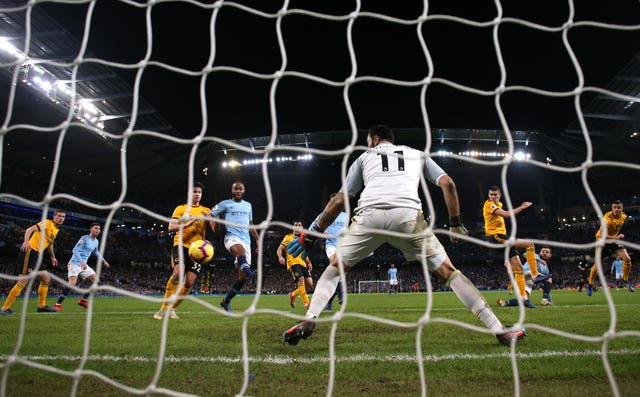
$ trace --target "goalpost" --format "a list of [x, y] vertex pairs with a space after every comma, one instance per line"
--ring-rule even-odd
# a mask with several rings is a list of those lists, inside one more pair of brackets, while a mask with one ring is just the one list
[[[520, 14], [498, 0], [474, 7], [426, 1], [380, 9], [366, 1], [340, 2], [332, 8], [321, 3], [218, 1], [170, 1], [88, 0], [18, 1], [0, 0], [0, 77], [9, 81], [1, 98], [4, 118], [0, 122], [0, 200], [25, 203], [42, 209], [42, 218], [62, 201], [107, 214], [99, 248], [104, 253], [110, 246], [109, 231], [117, 227], [120, 212], [126, 207], [166, 225], [167, 215], [130, 201], [128, 195], [150, 180], [156, 185], [155, 198], [174, 188], [159, 165], [133, 175], [130, 158], [137, 149], [171, 153], [164, 166], [183, 169], [191, 181], [212, 171], [198, 168], [213, 146], [251, 158], [265, 186], [267, 219], [254, 220], [263, 239], [272, 227], [288, 228], [288, 223], [272, 219], [274, 201], [291, 200], [289, 189], [272, 190], [272, 182], [280, 176], [270, 168], [278, 161], [309, 155], [331, 157], [343, 180], [351, 157], [366, 148], [358, 145], [359, 131], [389, 119], [425, 131], [421, 139], [426, 156], [495, 170], [495, 179], [502, 185], [504, 208], [513, 208], [516, 200], [509, 188], [512, 167], [519, 162], [545, 173], [579, 175], [591, 210], [602, 220], [604, 210], [590, 183], [590, 170], [607, 167], [640, 172], [640, 163], [595, 158], [591, 132], [585, 120], [584, 96], [601, 96], [637, 107], [640, 95], [587, 82], [572, 40], [582, 29], [631, 35], [640, 30], [638, 16], [613, 1], [599, 6], [616, 14], [609, 20], [578, 19], [576, 12], [582, 5], [570, 0], [545, 4], [556, 20], [541, 19], [536, 3]], [[314, 365], [314, 373], [305, 372], [303, 381], [327, 384], [318, 394], [334, 395], [340, 368], [346, 362], [384, 362], [366, 355], [342, 356], [340, 332], [355, 320], [390, 329], [412, 330], [415, 342], [410, 357], [419, 386], [415, 393], [426, 397], [434, 379], [425, 369], [429, 354], [425, 329], [442, 324], [490, 337], [477, 323], [445, 318], [432, 309], [432, 284], [426, 277], [427, 305], [412, 321], [402, 322], [349, 310], [348, 293], [339, 312], [324, 315], [318, 326], [326, 336], [328, 345], [314, 350], [322, 358], [309, 357], [303, 346], [287, 350], [287, 355], [253, 353], [265, 344], [280, 343], [279, 327], [254, 327], [252, 321], [272, 315], [284, 325], [303, 318], [299, 312], [261, 307], [260, 287], [246, 310], [227, 314], [219, 306], [193, 296], [186, 297], [209, 316], [200, 329], [182, 333], [184, 324], [164, 318], [156, 335], [159, 342], [146, 356], [124, 357], [112, 377], [94, 363], [111, 351], [94, 352], [92, 341], [114, 330], [94, 330], [95, 313], [90, 309], [85, 317], [70, 318], [68, 329], [77, 333], [76, 355], [39, 356], [22, 353], [29, 340], [32, 298], [27, 296], [19, 313], [18, 334], [8, 350], [0, 352], [0, 397], [4, 397], [12, 381], [26, 387], [24, 367], [36, 374], [34, 379], [70, 378], [69, 395], [76, 396], [83, 382], [96, 382], [123, 394], [204, 395], [218, 391], [209, 384], [211, 374], [227, 374], [229, 364], [242, 366], [242, 376], [229, 379], [237, 396], [269, 394], [269, 385], [286, 383], [298, 365]], [[571, 101], [580, 130], [574, 141], [584, 160], [572, 165], [518, 155], [514, 137], [521, 126], [512, 124], [506, 109], [518, 93], [542, 102]], [[613, 297], [605, 290], [607, 331], [599, 335], [584, 335], [579, 324], [571, 330], [550, 328], [524, 309], [498, 314], [537, 333], [531, 345], [544, 346], [545, 334], [596, 345], [612, 396], [621, 396], [608, 345], [616, 339], [640, 338], [640, 330], [620, 331]], [[80, 135], [116, 150], [102, 180], [95, 180], [95, 190], [101, 192], [105, 185], [116, 186], [117, 195], [88, 199], [93, 192], [76, 192], [74, 182], [94, 175], [71, 175], [64, 165], [73, 150], [68, 143]], [[440, 148], [445, 138], [440, 123], [468, 127], [468, 136], [455, 139], [471, 143], [472, 129], [463, 119], [475, 113], [490, 113], [491, 121], [500, 124], [494, 139], [503, 152], [480, 158], [477, 151], [451, 152]], [[311, 143], [289, 145], [281, 140], [289, 130], [311, 131], [303, 119], [319, 114], [320, 119], [337, 114], [349, 142], [340, 150], [326, 150]], [[193, 338], [191, 344], [211, 344], [210, 323], [240, 326], [239, 348], [206, 358], [180, 357], [180, 343], [172, 344], [172, 338]], [[166, 133], [166, 118], [143, 119], [151, 112], [143, 99], [145, 89], [149, 96], [169, 96], [164, 113], [175, 107], [186, 113], [173, 116], [202, 122], [186, 125], [195, 132], [189, 137]], [[148, 309], [113, 320], [124, 329], [133, 322], [149, 320], [163, 298], [135, 293], [111, 286], [94, 285], [82, 291], [91, 291], [90, 303], [98, 290], [125, 295], [148, 305]], [[496, 371], [509, 372], [511, 389], [495, 393], [521, 395], [521, 364], [529, 349], [513, 347], [487, 357], [506, 359]], [[27, 90], [27, 101], [48, 103], [64, 115], [53, 124], [36, 113], [17, 123], [17, 99]], [[594, 251], [601, 284], [607, 274], [602, 255], [605, 239], [582, 244], [532, 239], [537, 245]], [[573, 76], [558, 87], [553, 79], [528, 83], [523, 64], [535, 64], [543, 71], [531, 73], [536, 79], [557, 74], [546, 62], [556, 55]], [[44, 165], [31, 174], [50, 173], [49, 182], [29, 191], [20, 184], [30, 176], [16, 165], [21, 157], [41, 160]], [[102, 98], [95, 95], [112, 69], [131, 78], [121, 93]], [[190, 385], [180, 389], [165, 380], [175, 367], [199, 360]], [[10, 139], [26, 133], [50, 144], [46, 152], [31, 156], [31, 146], [15, 148]], [[426, 187], [425, 211], [433, 220], [431, 227], [441, 240], [449, 235]], [[235, 139], [236, 125], [269, 137], [261, 147], [251, 138], [244, 147]], [[360, 280], [357, 293], [388, 291], [387, 280]], [[51, 48], [74, 33], [80, 35], [67, 54], [51, 54]], [[117, 114], [108, 103], [119, 96], [128, 101], [129, 111]], [[467, 361], [472, 354], [460, 339], [458, 356], [433, 359]], [[263, 284], [263, 255], [253, 255], [258, 287]], [[514, 113], [533, 113], [536, 119], [550, 118], [552, 112], [536, 112], [538, 103]], [[484, 250], [490, 245], [479, 238], [468, 237], [465, 243]], [[13, 284], [18, 277], [8, 269], [0, 273], [1, 280]], [[67, 24], [51, 22], [41, 11], [44, 6]], [[141, 368], [151, 371], [143, 382], [130, 377]], [[323, 99], [322, 107], [309, 106], [307, 95]], [[321, 210], [320, 197], [307, 197], [308, 205]], [[262, 90], [260, 95], [247, 94], [244, 89], [254, 84]], [[82, 146], [88, 164], [99, 155]], [[242, 162], [224, 163], [242, 176]], [[37, 280], [31, 275], [26, 292], [37, 290]], [[511, 238], [518, 232], [517, 219], [510, 218]], [[390, 394], [398, 393], [397, 384], [389, 373]], [[450, 101], [440, 101], [443, 90], [451, 93]], [[480, 46], [465, 44], [481, 35]], [[442, 108], [453, 108], [455, 115], [444, 116]], [[318, 129], [335, 130], [335, 125], [319, 124]], [[145, 147], [148, 141], [161, 142], [158, 148]], [[62, 285], [68, 281], [56, 276], [51, 282]], [[640, 250], [637, 243], [628, 243], [629, 249]], [[388, 354], [384, 360], [393, 361], [397, 354]], [[384, 96], [381, 87], [395, 93]], [[534, 54], [534, 43], [543, 49]], [[137, 347], [137, 340], [123, 341]], [[59, 366], [58, 358], [69, 361]]]
[[[389, 284], [387, 280], [362, 280], [358, 282], [358, 294], [367, 293], [387, 293], [389, 290]], [[397, 292], [402, 292], [402, 280], [398, 279]]]

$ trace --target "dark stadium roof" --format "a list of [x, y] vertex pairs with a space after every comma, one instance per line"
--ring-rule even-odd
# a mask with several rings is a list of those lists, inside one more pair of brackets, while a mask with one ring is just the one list
[[[174, 205], [176, 195], [183, 195], [189, 170], [190, 140], [202, 130], [199, 73], [209, 57], [209, 25], [212, 7], [170, 3], [153, 5], [154, 45], [150, 60], [163, 63], [147, 65], [141, 75], [137, 66], [146, 54], [145, 5], [135, 7], [119, 2], [96, 2], [84, 62], [75, 68], [83, 44], [82, 35], [88, 4], [73, 5], [0, 0], [0, 36], [15, 48], [23, 50], [28, 27], [30, 36], [29, 57], [37, 62], [22, 64], [0, 49], [2, 105], [0, 115], [4, 121], [8, 108], [12, 114], [4, 134], [1, 191], [41, 201], [54, 164], [59, 166], [54, 193], [71, 193], [103, 204], [118, 199], [121, 189], [121, 159], [125, 159], [128, 176], [126, 201], [152, 206], [164, 199]], [[579, 101], [596, 159], [637, 163], [640, 135], [640, 7], [637, 1], [610, 2], [605, 9], [581, 0], [576, 5], [574, 21], [592, 21], [633, 27], [613, 29], [588, 24], [575, 27], [567, 34], [584, 73], [584, 86], [601, 88], [582, 92]], [[206, 84], [208, 124], [206, 136], [230, 140], [228, 147], [216, 141], [203, 141], [194, 157], [193, 171], [197, 180], [214, 173], [225, 186], [215, 197], [226, 196], [228, 178], [243, 178], [242, 172], [223, 177], [212, 170], [241, 146], [247, 156], [269, 144], [273, 126], [268, 109], [272, 79], [256, 78], [223, 70], [211, 74]], [[524, 90], [504, 92], [500, 103], [517, 147], [536, 153], [536, 160], [551, 159], [556, 165], [578, 166], [586, 160], [586, 147], [572, 95], [547, 96]], [[276, 104], [278, 123], [277, 145], [336, 150], [351, 143], [352, 135], [343, 101], [343, 89], [293, 77], [281, 79]], [[426, 98], [431, 126], [431, 150], [506, 150], [506, 136], [497, 114], [493, 96], [474, 95], [447, 85], [433, 83]], [[571, 94], [579, 80], [562, 43], [562, 30], [546, 32], [503, 22], [501, 41], [507, 68], [507, 85], [522, 85]], [[239, 4], [275, 15], [282, 2], [224, 2], [217, 17], [218, 51], [216, 65], [230, 65], [264, 75], [281, 67], [275, 32], [275, 18], [240, 8]], [[490, 26], [477, 30], [484, 41], [475, 42], [472, 26], [439, 19], [424, 24], [423, 32], [431, 40], [436, 76], [481, 90], [491, 90], [499, 79]], [[346, 44], [347, 19], [316, 18], [293, 13], [284, 18], [282, 27], [289, 56], [289, 69], [341, 81], [351, 73]], [[417, 49], [397, 44], [415, 37], [415, 27], [364, 16], [354, 28], [354, 43], [360, 54], [359, 74], [414, 81], [424, 77], [425, 65]], [[396, 130], [399, 142], [424, 148], [426, 133], [419, 106], [419, 87], [401, 87], [366, 81], [354, 85], [350, 93], [354, 117], [361, 132], [374, 123], [388, 123]], [[554, 1], [534, 6], [503, 4], [504, 17], [522, 18], [542, 26], [562, 27], [570, 10]], [[47, 76], [74, 87], [79, 99], [68, 132], [60, 127], [69, 113], [69, 99], [60, 88], [44, 95], [28, 77], [44, 68]], [[430, 2], [429, 14], [449, 14], [476, 21], [490, 21], [496, 16], [493, 2], [477, 3], [474, 8], [459, 10], [444, 2]], [[362, 11], [387, 12], [395, 18], [415, 19], [422, 13], [419, 1], [388, 9], [384, 2], [364, 1]], [[336, 17], [354, 11], [351, 2], [331, 2], [314, 10]], [[79, 102], [95, 108], [98, 114], [85, 114]], [[304, 9], [313, 6], [293, 1], [289, 9]], [[12, 81], [15, 85], [15, 102], [9, 102]], [[386, 37], [370, 27], [387, 28]], [[55, 164], [57, 145], [63, 149]], [[179, 74], [161, 65], [181, 69]], [[320, 166], [312, 172], [322, 172], [328, 167]], [[311, 67], [301, 62], [310, 57]], [[129, 131], [148, 131], [131, 136]], [[332, 54], [327, 45], [338, 47]]]

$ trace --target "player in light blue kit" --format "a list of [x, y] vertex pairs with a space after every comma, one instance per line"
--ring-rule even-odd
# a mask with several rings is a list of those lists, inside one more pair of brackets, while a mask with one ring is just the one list
[[[110, 266], [98, 249], [99, 241], [97, 238], [101, 231], [101, 225], [98, 223], [92, 223], [89, 230], [89, 234], [83, 235], [77, 242], [72, 251], [72, 256], [68, 264], [68, 276], [69, 286], [65, 287], [59, 296], [54, 309], [61, 311], [63, 302], [69, 293], [71, 288], [77, 284], [78, 277], [84, 279], [88, 279], [91, 283], [98, 282], [96, 274], [92, 268], [88, 266], [87, 261], [92, 254], [96, 256], [99, 260], [102, 260], [105, 267], [109, 268]], [[90, 293], [85, 293], [81, 299], [76, 303], [85, 308], [89, 308], [87, 299]]]
[[615, 275], [615, 280], [616, 288], [619, 288], [622, 280], [622, 273], [623, 261], [620, 255], [616, 255], [615, 258], [612, 263], [611, 269], [611, 273], [614, 277]]
[[[536, 285], [541, 285], [543, 292], [541, 303], [542, 306], [549, 306], [553, 305], [551, 293], [553, 282], [549, 268], [548, 263], [552, 256], [551, 247], [542, 247], [539, 252], [540, 253], [535, 254], [537, 265], [538, 274], [544, 276], [542, 281], [538, 283], [534, 283], [534, 279], [530, 271], [529, 265], [524, 260], [523, 265], [523, 271], [525, 279], [527, 298], [528, 298]], [[508, 306], [518, 306], [518, 299], [503, 300], [499, 299], [497, 302], [498, 305], [503, 307]]]
[[230, 302], [244, 286], [248, 282], [253, 278], [255, 272], [251, 267], [251, 235], [257, 242], [259, 237], [253, 225], [253, 221], [252, 204], [242, 198], [245, 191], [244, 184], [238, 181], [232, 184], [231, 190], [232, 198], [220, 202], [211, 210], [210, 215], [214, 217], [221, 216], [228, 222], [224, 239], [224, 246], [235, 258], [235, 265], [238, 272], [238, 279], [231, 287], [225, 298], [219, 303], [227, 312], [232, 313]]
[[392, 291], [392, 289], [397, 296], [398, 290], [398, 278], [397, 276], [398, 270], [393, 263], [391, 265], [390, 263], [390, 267], [388, 270], [388, 279], [389, 285], [388, 294], [391, 295]]
[[[327, 257], [330, 261], [335, 254], [341, 234], [347, 229], [348, 223], [348, 217], [346, 212], [342, 211], [325, 231], [325, 233], [332, 236], [325, 241], [325, 252]], [[336, 290], [329, 300], [324, 310], [331, 311], [332, 309], [332, 303], [336, 296], [338, 297], [338, 303], [342, 306], [343, 298], [343, 291], [340, 283], [336, 286]], [[310, 227], [311, 229], [316, 224], [317, 218], [316, 218]], [[336, 193], [334, 193], [329, 197], [333, 198]]]

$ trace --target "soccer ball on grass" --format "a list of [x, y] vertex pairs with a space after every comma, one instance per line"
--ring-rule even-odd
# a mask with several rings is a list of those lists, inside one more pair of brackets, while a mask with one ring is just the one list
[[189, 248], [189, 255], [191, 259], [195, 262], [202, 264], [208, 263], [212, 259], [214, 255], [214, 248], [212, 243], [206, 240], [197, 240], [192, 243]]

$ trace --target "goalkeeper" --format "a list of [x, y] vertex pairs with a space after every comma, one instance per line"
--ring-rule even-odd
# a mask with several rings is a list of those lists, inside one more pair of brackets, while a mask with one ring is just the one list
[[[494, 333], [502, 344], [509, 345], [526, 336], [524, 329], [506, 331], [476, 287], [458, 270], [454, 267], [441, 244], [428, 229], [422, 210], [422, 204], [417, 191], [422, 175], [429, 181], [441, 188], [450, 217], [450, 238], [455, 241], [457, 235], [469, 234], [461, 221], [457, 191], [453, 180], [430, 158], [425, 159], [424, 153], [406, 146], [394, 145], [394, 133], [386, 126], [377, 126], [370, 129], [367, 136], [367, 144], [370, 149], [360, 155], [350, 167], [342, 190], [330, 200], [314, 226], [288, 245], [289, 252], [295, 256], [301, 253], [304, 257], [325, 230], [345, 207], [347, 196], [354, 197], [363, 187], [353, 220], [330, 263], [319, 279], [304, 320], [285, 331], [282, 336], [283, 341], [293, 345], [310, 336], [315, 329], [315, 322], [335, 290], [340, 278], [338, 266], [344, 266], [345, 271], [358, 263], [385, 242], [401, 250], [408, 261], [417, 260], [444, 279], [464, 305], [470, 310]], [[392, 236], [386, 232], [396, 232]]]

